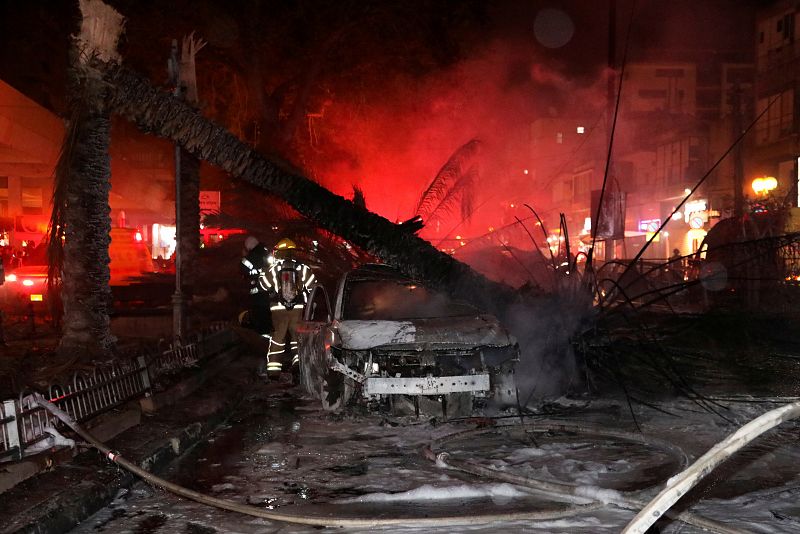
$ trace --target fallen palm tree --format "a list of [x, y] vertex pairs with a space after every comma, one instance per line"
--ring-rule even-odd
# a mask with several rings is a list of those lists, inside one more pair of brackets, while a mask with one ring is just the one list
[[192, 107], [170, 95], [153, 87], [147, 80], [119, 64], [107, 63], [98, 66], [105, 72], [105, 80], [114, 88], [110, 101], [110, 107], [146, 132], [170, 139], [195, 156], [218, 166], [234, 176], [257, 186], [282, 199], [310, 220], [395, 267], [408, 276], [425, 281], [437, 288], [503, 317], [508, 306], [523, 298], [512, 288], [492, 281], [441, 251], [405, 228], [358, 206], [351, 201], [333, 193], [284, 164], [267, 159], [225, 129], [204, 117]]

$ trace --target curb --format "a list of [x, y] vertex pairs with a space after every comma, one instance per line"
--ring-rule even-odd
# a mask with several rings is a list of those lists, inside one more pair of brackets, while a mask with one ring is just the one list
[[[70, 464], [61, 466], [20, 483], [12, 504], [16, 511], [6, 518], [1, 533], [59, 534], [70, 530], [112, 501], [122, 489], [130, 487], [139, 479], [105, 460], [94, 449], [77, 455]], [[144, 469], [157, 473], [203, 439], [231, 414], [243, 396], [241, 390], [238, 394], [226, 399], [217, 409], [202, 420], [164, 433], [156, 441], [146, 441], [144, 453], [126, 454], [125, 447], [131, 443], [126, 438], [129, 431], [124, 432], [111, 442], [119, 446], [123, 455], [136, 462]], [[27, 507], [26, 498], [36, 487], [54, 489], [47, 495]], [[227, 363], [238, 354], [239, 347], [234, 347], [213, 358], [214, 368], [222, 362]], [[182, 383], [174, 386], [188, 395], [200, 385], [196, 376], [187, 379], [193, 387], [179, 387]], [[211, 373], [201, 372], [204, 378], [210, 377]], [[175, 402], [178, 397], [170, 395], [170, 401]], [[145, 420], [141, 426], [130, 430], [148, 426]], [[2, 496], [8, 498], [13, 489]]]

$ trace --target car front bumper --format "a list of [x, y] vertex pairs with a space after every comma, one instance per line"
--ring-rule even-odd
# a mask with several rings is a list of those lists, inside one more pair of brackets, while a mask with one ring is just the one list
[[487, 392], [491, 389], [489, 373], [469, 375], [433, 377], [367, 377], [363, 384], [363, 393], [365, 397], [396, 394], [407, 395], [435, 395], [464, 392]]

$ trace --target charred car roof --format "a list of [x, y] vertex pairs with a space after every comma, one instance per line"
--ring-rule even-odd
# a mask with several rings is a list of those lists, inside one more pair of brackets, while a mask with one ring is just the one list
[[414, 282], [414, 280], [404, 275], [393, 267], [383, 264], [366, 264], [348, 273], [347, 277], [349, 281], [360, 281], [387, 280], [399, 282]]

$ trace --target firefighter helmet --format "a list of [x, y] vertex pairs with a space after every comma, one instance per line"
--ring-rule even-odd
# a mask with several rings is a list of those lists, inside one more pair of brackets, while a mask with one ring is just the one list
[[291, 240], [287, 238], [283, 238], [275, 246], [275, 251], [280, 251], [284, 250], [297, 249], [297, 245]]

